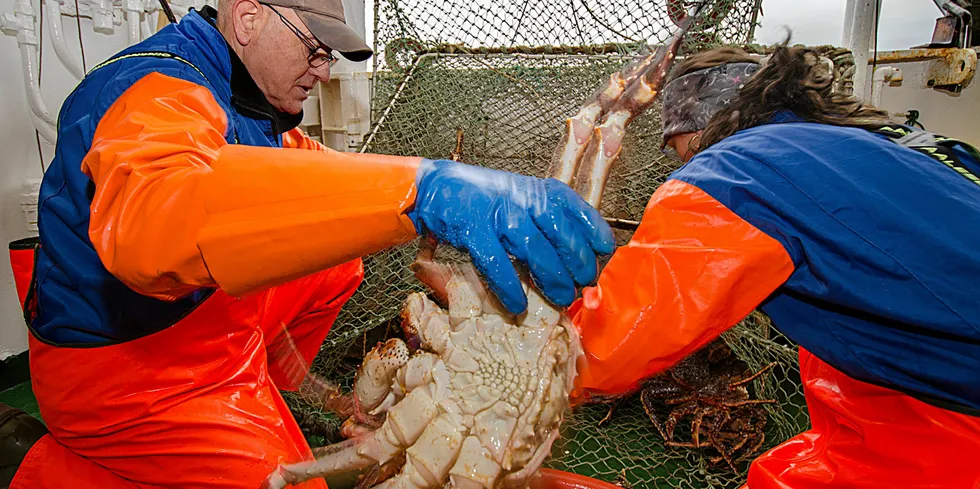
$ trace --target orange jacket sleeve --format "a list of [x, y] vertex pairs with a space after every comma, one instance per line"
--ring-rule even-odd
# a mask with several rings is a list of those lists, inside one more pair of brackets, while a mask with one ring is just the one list
[[137, 82], [114, 103], [100, 121], [81, 170], [95, 182], [88, 235], [107, 269], [134, 290], [163, 299], [174, 299], [202, 286], [218, 286], [234, 296], [282, 283], [412, 239], [417, 231], [405, 213], [415, 200], [415, 179], [420, 159], [343, 153], [327, 150], [297, 132], [283, 138], [297, 149], [266, 148], [227, 144], [224, 138], [228, 125], [224, 112], [205, 87], [154, 72]]
[[317, 151], [333, 151], [335, 150], [329, 149], [319, 142], [312, 139], [299, 128], [295, 128], [282, 134], [282, 144], [283, 148], [302, 149]]
[[618, 249], [600, 275], [597, 285], [583, 290], [583, 297], [571, 306], [569, 313], [580, 332], [585, 352], [577, 395], [589, 394], [614, 395], [630, 391], [642, 379], [671, 367], [692, 352], [703, 346], [745, 317], [788, 278], [794, 269], [793, 260], [779, 242], [751, 225], [706, 193], [694, 186], [678, 180], [670, 180], [657, 190], [647, 207], [640, 226], [627, 246]]

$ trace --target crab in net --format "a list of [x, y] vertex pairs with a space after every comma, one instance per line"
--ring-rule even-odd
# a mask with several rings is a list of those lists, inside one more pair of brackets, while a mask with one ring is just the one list
[[[778, 404], [774, 399], [752, 399], [748, 386], [777, 364], [771, 363], [754, 372], [749, 369], [746, 363], [737, 357], [722, 339], [718, 339], [688, 356], [673, 368], [644, 382], [639, 390], [639, 400], [648, 418], [667, 446], [707, 450], [709, 454], [708, 462], [714, 466], [724, 463], [735, 473], [739, 473], [736, 463], [753, 456], [766, 441], [765, 430], [769, 418], [764, 406]], [[616, 411], [632, 395], [613, 400], [607, 414], [599, 423], [600, 427], [608, 423]], [[680, 440], [676, 429], [689, 418], [689, 433], [684, 442]]]
[[488, 290], [470, 264], [445, 265], [432, 260], [434, 245], [429, 241], [413, 265], [420, 280], [431, 287], [438, 303], [421, 293], [410, 294], [400, 314], [407, 342], [395, 337], [373, 347], [358, 370], [352, 395], [340, 395], [338, 389], [322, 389], [324, 404], [350, 416], [340, 431], [349, 440], [314, 450], [314, 461], [282, 466], [266, 480], [266, 487], [280, 488], [314, 478], [360, 470], [359, 487], [409, 488], [450, 487], [469, 488], [526, 487], [550, 452], [567, 409], [581, 351], [576, 329], [532, 287], [527, 286], [528, 310], [520, 315], [510, 315]]
[[[470, 263], [449, 265], [433, 260], [435, 244], [427, 239], [412, 267], [418, 279], [432, 290], [432, 298], [416, 291], [405, 301], [400, 318], [407, 342], [395, 337], [373, 347], [358, 370], [352, 394], [342, 395], [338, 387], [311, 379], [304, 380], [323, 406], [349, 418], [340, 431], [347, 440], [314, 450], [314, 460], [279, 466], [263, 487], [276, 488], [346, 472], [361, 471], [358, 487], [399, 488], [457, 487], [462, 488], [527, 488], [548, 456], [568, 411], [577, 368], [582, 352], [577, 330], [563, 312], [545, 300], [530, 280], [522, 279], [529, 307], [522, 315], [509, 314], [491, 294]], [[571, 185], [589, 204], [598, 207], [609, 174], [621, 151], [627, 125], [655, 102], [686, 32], [702, 7], [696, 8], [669, 41], [654, 51], [643, 52], [610, 78], [566, 124], [566, 132], [554, 155], [548, 175]], [[461, 153], [462, 137], [459, 133], [454, 160]]]

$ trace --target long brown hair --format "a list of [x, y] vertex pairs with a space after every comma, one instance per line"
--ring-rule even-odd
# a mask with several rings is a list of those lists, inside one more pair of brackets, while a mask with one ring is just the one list
[[[856, 97], [834, 92], [834, 70], [823, 61], [816, 50], [803, 47], [788, 47], [788, 39], [774, 48], [769, 61], [740, 89], [738, 98], [714, 115], [701, 135], [700, 149], [706, 148], [739, 131], [767, 123], [777, 112], [788, 110], [807, 121], [831, 125], [874, 129], [890, 122], [887, 112], [862, 103]], [[756, 63], [760, 62], [739, 48], [723, 47], [696, 54], [679, 63], [672, 74], [671, 80], [702, 69], [729, 63], [749, 62]]]

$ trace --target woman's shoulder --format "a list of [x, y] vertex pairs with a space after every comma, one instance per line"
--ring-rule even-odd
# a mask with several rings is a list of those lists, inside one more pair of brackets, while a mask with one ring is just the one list
[[802, 121], [776, 122], [761, 125], [740, 131], [717, 143], [705, 151], [735, 151], [764, 157], [770, 153], [782, 157], [787, 153], [800, 152], [811, 154], [815, 151], [832, 153], [847, 150], [852, 146], [876, 145], [887, 142], [887, 139], [861, 128], [839, 126]]

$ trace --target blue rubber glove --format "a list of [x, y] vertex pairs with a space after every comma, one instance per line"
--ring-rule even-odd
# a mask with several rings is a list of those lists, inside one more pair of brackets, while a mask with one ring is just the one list
[[615, 243], [612, 231], [596, 209], [589, 205], [567, 185], [554, 179], [541, 179], [444, 160], [423, 160], [416, 181], [418, 192], [415, 206], [408, 214], [419, 233], [430, 232], [439, 240], [469, 253], [475, 266], [504, 306], [514, 314], [525, 312], [527, 301], [521, 282], [508, 254], [527, 264], [534, 283], [544, 296], [556, 305], [564, 307], [573, 303], [577, 287], [594, 283], [597, 273], [597, 254], [609, 254], [614, 251]]

